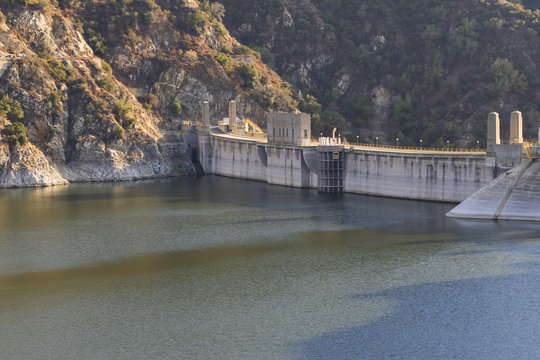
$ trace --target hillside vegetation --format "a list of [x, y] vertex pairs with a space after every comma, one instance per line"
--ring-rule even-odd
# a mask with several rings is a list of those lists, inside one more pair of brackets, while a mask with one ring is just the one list
[[476, 140], [485, 142], [485, 124], [488, 111], [501, 112], [504, 136], [510, 112], [517, 109], [524, 113], [526, 138], [535, 136], [540, 122], [539, 61], [540, 1], [472, 0], [439, 1], [435, 0], [287, 0], [247, 1], [222, 0], [226, 10], [224, 22], [235, 37], [263, 54], [263, 59], [283, 77], [300, 89], [305, 96], [300, 108], [313, 114], [315, 119], [313, 133], [328, 132], [336, 125], [341, 133], [348, 132], [350, 140], [358, 135], [362, 140], [373, 142], [376, 136], [391, 143], [398, 137], [401, 144], [418, 145], [420, 138], [425, 144], [442, 145], [448, 141], [455, 146], [476, 145]]

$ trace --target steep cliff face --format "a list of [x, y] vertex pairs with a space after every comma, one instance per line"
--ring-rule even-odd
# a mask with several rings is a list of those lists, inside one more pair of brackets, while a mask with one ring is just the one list
[[0, 187], [57, 184], [75, 181], [106, 181], [188, 174], [194, 172], [181, 132], [182, 120], [199, 120], [201, 102], [208, 99], [212, 105], [212, 120], [216, 121], [226, 115], [226, 105], [231, 98], [239, 101], [239, 115], [261, 121], [267, 109], [292, 110], [296, 104], [280, 78], [263, 64], [256, 53], [238, 43], [218, 20], [219, 12], [211, 18], [209, 9], [201, 9], [199, 1], [164, 1], [161, 6], [151, 1], [37, 1], [0, 1], [0, 131]]
[[443, 1], [421, 0], [411, 1], [393, 0], [375, 1], [353, 0], [270, 0], [266, 2], [222, 0], [226, 10], [224, 21], [231, 33], [244, 43], [267, 54], [266, 58], [276, 69], [279, 74], [289, 79], [302, 91], [316, 96], [322, 107], [313, 106], [313, 101], [302, 108], [321, 117], [321, 123], [314, 125], [327, 132], [335, 126], [353, 136], [358, 135], [366, 141], [374, 141], [376, 136], [389, 142], [399, 136], [400, 144], [417, 145], [419, 138], [434, 146], [448, 140], [456, 146], [466, 146], [485, 139], [485, 120], [487, 112], [498, 111], [506, 119], [512, 111], [518, 109], [524, 112], [527, 136], [535, 136], [540, 111], [539, 62], [540, 55], [539, 36], [540, 12], [532, 1], [524, 1], [525, 7], [518, 1]]

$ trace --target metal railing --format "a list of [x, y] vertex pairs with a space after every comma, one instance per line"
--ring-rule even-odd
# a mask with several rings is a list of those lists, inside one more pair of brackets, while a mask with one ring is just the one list
[[536, 142], [524, 142], [522, 145], [524, 150], [526, 154], [529, 159], [538, 159], [540, 156], [540, 143]]
[[[467, 153], [472, 153], [485, 154], [486, 150], [478, 147], [476, 148], [459, 148], [445, 147], [441, 148], [427, 147], [418, 147], [402, 146], [394, 145], [376, 144], [366, 143], [346, 142], [342, 144], [345, 147], [353, 147], [374, 149], [389, 150], [399, 150], [421, 152], [444, 152]], [[318, 140], [312, 140], [312, 145], [318, 145]]]

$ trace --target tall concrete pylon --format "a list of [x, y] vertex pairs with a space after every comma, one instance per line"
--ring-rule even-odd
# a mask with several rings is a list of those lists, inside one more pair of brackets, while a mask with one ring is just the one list
[[523, 143], [522, 126], [522, 113], [518, 111], [514, 111], [511, 113], [510, 124], [510, 136], [509, 141], [511, 144], [516, 143], [516, 144]]
[[202, 104], [202, 124], [203, 132], [208, 133], [210, 129], [210, 120], [209, 107], [209, 103], [208, 101], [204, 101]]
[[499, 145], [501, 143], [500, 138], [500, 125], [499, 114], [496, 112], [492, 112], [488, 114], [487, 129], [487, 152], [488, 156], [490, 155], [495, 156], [495, 145]]
[[236, 120], [237, 116], [236, 111], [236, 101], [232, 100], [229, 103], [229, 115], [228, 113], [229, 119], [229, 129], [232, 133], [237, 131], [237, 124]]

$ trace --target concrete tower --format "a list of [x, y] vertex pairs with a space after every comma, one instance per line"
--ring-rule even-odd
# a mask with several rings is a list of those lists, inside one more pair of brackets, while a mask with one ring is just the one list
[[229, 115], [228, 113], [229, 119], [229, 129], [232, 133], [237, 131], [237, 124], [236, 120], [237, 116], [236, 111], [236, 101], [233, 100], [229, 102]]
[[204, 101], [202, 105], [202, 122], [203, 132], [208, 133], [210, 129], [210, 120], [209, 107], [209, 103], [208, 101]]
[[522, 128], [522, 113], [518, 111], [514, 111], [511, 113], [510, 124], [510, 136], [509, 141], [511, 144], [518, 143], [523, 143]]
[[495, 112], [491, 112], [488, 116], [487, 129], [487, 154], [490, 155], [495, 156], [495, 145], [500, 145], [500, 125], [499, 114]]

